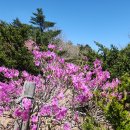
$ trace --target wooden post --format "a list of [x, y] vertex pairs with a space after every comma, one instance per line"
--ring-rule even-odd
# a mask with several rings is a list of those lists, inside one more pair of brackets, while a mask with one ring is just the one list
[[[35, 91], [35, 83], [27, 81], [25, 81], [23, 88], [22, 94], [20, 98], [16, 100], [18, 101], [15, 102], [20, 103], [21, 103], [23, 98], [28, 98], [32, 100], [33, 100], [33, 98]], [[29, 119], [27, 121], [23, 122], [22, 121], [19, 125], [18, 122], [15, 122], [14, 130], [28, 130], [29, 126]], [[30, 111], [29, 113], [29, 117], [30, 119]]]

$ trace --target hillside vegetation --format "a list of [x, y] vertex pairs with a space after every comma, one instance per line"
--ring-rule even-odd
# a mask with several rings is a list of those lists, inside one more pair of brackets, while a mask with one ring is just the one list
[[[32, 15], [30, 19], [30, 24], [23, 23], [17, 18], [10, 23], [1, 20], [0, 23], [0, 66], [6, 67], [10, 69], [16, 69], [21, 73], [24, 71], [36, 76], [43, 73], [40, 68], [35, 65], [34, 61], [34, 57], [32, 53], [33, 49], [28, 46], [38, 46], [40, 51], [48, 51], [48, 44], [52, 44], [60, 48], [55, 53], [59, 56], [65, 59], [65, 62], [70, 63], [83, 67], [87, 64], [90, 68], [91, 71], [93, 66], [94, 61], [98, 59], [101, 60], [102, 70], [110, 72], [110, 76], [109, 80], [110, 82], [117, 77], [121, 81], [117, 89], [111, 90], [107, 90], [111, 92], [110, 93], [107, 98], [101, 98], [104, 97], [100, 94], [106, 94], [100, 92], [101, 90], [94, 91], [94, 96], [92, 100], [91, 100], [82, 107], [77, 108], [77, 111], [84, 112], [86, 113], [85, 119], [82, 123], [82, 130], [107, 130], [108, 126], [106, 125], [111, 125], [113, 130], [130, 130], [130, 43], [125, 48], [120, 49], [113, 45], [109, 49], [100, 43], [99, 44], [96, 40], [95, 43], [98, 47], [98, 51], [96, 51], [88, 45], [75, 45], [71, 42], [65, 42], [58, 37], [62, 30], [57, 30], [53, 27], [55, 27], [55, 22], [47, 21], [43, 11], [39, 7]], [[1, 73], [0, 75], [0, 82], [8, 81]], [[95, 78], [95, 75], [92, 75], [92, 79]]]

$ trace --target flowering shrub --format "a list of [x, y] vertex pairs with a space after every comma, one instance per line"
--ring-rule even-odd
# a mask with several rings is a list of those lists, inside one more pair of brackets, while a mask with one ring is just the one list
[[[34, 55], [34, 62], [37, 67], [44, 73], [37, 76], [32, 75], [25, 71], [21, 72], [17, 70], [13, 69], [9, 69], [4, 66], [0, 67], [0, 75], [5, 76], [5, 81], [0, 82], [0, 115], [6, 111], [11, 111], [13, 117], [17, 119], [22, 119], [23, 121], [27, 121], [29, 117], [29, 110], [32, 109], [30, 127], [32, 130], [36, 130], [37, 128], [42, 126], [47, 127], [52, 129], [55, 127], [60, 126], [56, 129], [70, 130], [75, 127], [81, 128], [80, 113], [75, 109], [81, 106], [85, 106], [86, 102], [92, 99], [95, 93], [93, 93], [97, 90], [106, 97], [117, 87], [119, 83], [119, 79], [113, 79], [112, 82], [109, 81], [110, 75], [108, 71], [103, 71], [101, 65], [101, 61], [95, 60], [92, 68], [87, 65], [83, 66], [78, 66], [72, 63], [66, 63], [64, 59], [56, 55], [57, 48], [54, 44], [49, 44], [48, 51], [44, 52], [40, 51], [40, 50], [36, 45], [31, 53]], [[24, 98], [22, 101], [22, 108], [20, 103], [18, 106], [15, 101], [21, 94], [23, 87], [23, 83], [27, 81], [35, 82], [36, 86], [35, 95], [33, 106], [30, 99]]]

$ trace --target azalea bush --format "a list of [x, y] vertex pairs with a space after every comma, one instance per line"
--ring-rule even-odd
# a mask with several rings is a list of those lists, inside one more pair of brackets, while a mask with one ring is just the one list
[[[7, 110], [10, 114], [12, 119], [17, 120], [21, 120], [25, 123], [29, 118], [30, 120], [28, 129], [35, 130], [41, 128], [47, 128], [53, 130], [53, 129], [66, 130], [70, 130], [76, 127], [81, 130], [82, 118], [83, 113], [77, 111], [77, 107], [78, 108], [85, 105], [89, 100], [93, 99], [96, 95], [97, 90], [99, 94], [98, 97], [103, 98], [103, 97], [107, 98], [110, 94], [113, 94], [113, 92], [117, 87], [119, 83], [119, 79], [113, 79], [110, 83], [109, 79], [111, 74], [107, 71], [103, 71], [101, 65], [101, 61], [97, 59], [93, 62], [93, 67], [86, 65], [82, 66], [78, 66], [72, 63], [68, 63], [62, 58], [57, 55], [57, 51], [58, 52], [63, 50], [52, 44], [48, 44], [48, 50], [44, 52], [39, 50], [39, 46], [35, 45], [32, 50], [30, 50], [34, 57], [34, 61], [35, 65], [42, 73], [36, 76], [31, 74], [26, 71], [19, 71], [15, 69], [10, 69], [3, 66], [0, 67], [0, 75], [5, 78], [0, 83], [0, 116], [4, 115]], [[34, 99], [33, 104], [29, 98], [23, 98], [21, 103], [17, 105], [16, 101], [21, 95], [23, 89], [23, 85], [25, 81], [34, 82], [36, 86]], [[31, 109], [31, 113], [29, 112]]]

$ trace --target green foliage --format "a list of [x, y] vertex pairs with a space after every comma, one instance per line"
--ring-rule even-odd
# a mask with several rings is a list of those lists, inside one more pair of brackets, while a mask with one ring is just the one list
[[124, 75], [120, 77], [121, 83], [121, 84], [118, 89], [119, 93], [123, 93], [122, 94], [123, 99], [121, 103], [124, 105], [124, 109], [128, 110], [129, 112], [130, 110], [130, 92], [129, 94], [130, 90], [130, 74], [127, 73], [125, 74]]
[[95, 123], [93, 118], [89, 116], [87, 116], [84, 123], [83, 122], [82, 129], [85, 130], [106, 130], [102, 128], [97, 124]]
[[21, 71], [26, 70], [31, 73], [33, 74], [37, 74], [39, 73], [39, 69], [38, 71], [37, 66], [36, 68], [33, 61], [33, 57], [32, 55], [24, 46], [22, 47], [15, 48], [14, 46], [7, 43], [2, 43], [4, 44], [0, 44], [0, 66], [5, 66], [10, 68], [14, 68], [19, 70]]
[[103, 62], [103, 68], [108, 70], [111, 74], [111, 78], [119, 77], [117, 78], [119, 78], [126, 73], [129, 73], [130, 71], [129, 72], [130, 68], [130, 47], [129, 43], [128, 46], [121, 50], [120, 50], [116, 47], [113, 45], [112, 44], [110, 48], [107, 48], [101, 44], [97, 42], [95, 42], [99, 49], [98, 48], [98, 53], [99, 57]]
[[[32, 31], [30, 27], [31, 27], [31, 26], [24, 24], [20, 23], [20, 25], [16, 25], [15, 21], [16, 23], [15, 19], [14, 22], [11, 24], [9, 24], [5, 22], [1, 21], [0, 24], [0, 42], [12, 44], [13, 42], [13, 44], [15, 43], [19, 45], [19, 46], [23, 46], [25, 40], [29, 39], [31, 34], [31, 30]], [[17, 18], [16, 20], [18, 20]]]
[[88, 45], [86, 44], [85, 46], [81, 45], [79, 45], [80, 53], [79, 54], [80, 56], [84, 56], [87, 57], [89, 64], [92, 64], [95, 59], [99, 57], [98, 56], [96, 52]]
[[123, 105], [119, 103], [116, 99], [113, 99], [111, 103], [108, 103], [108, 104], [105, 110], [106, 116], [106, 117], [110, 122], [111, 123], [113, 124], [115, 130], [130, 130], [127, 128], [130, 128], [130, 115], [128, 111], [124, 110], [124, 109]]
[[120, 92], [127, 91], [129, 92], [130, 90], [130, 74], [126, 73], [120, 77], [121, 83], [120, 88], [119, 86], [119, 90]]

